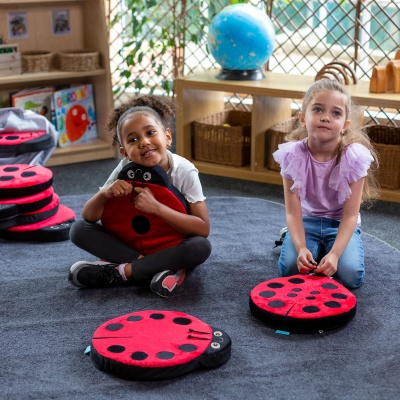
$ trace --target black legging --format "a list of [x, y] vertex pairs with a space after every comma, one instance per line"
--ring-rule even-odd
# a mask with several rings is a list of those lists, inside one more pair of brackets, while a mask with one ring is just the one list
[[208, 239], [198, 236], [187, 238], [182, 241], [179, 245], [161, 250], [157, 252], [147, 255], [142, 258], [138, 258], [140, 253], [117, 238], [109, 233], [98, 223], [93, 223], [82, 220], [76, 220], [70, 228], [70, 239], [77, 246], [103, 260], [118, 264], [127, 263], [132, 263], [132, 272], [133, 280], [137, 282], [151, 279], [156, 273], [168, 270], [175, 272], [181, 269], [189, 270], [206, 261], [211, 253], [211, 244]]

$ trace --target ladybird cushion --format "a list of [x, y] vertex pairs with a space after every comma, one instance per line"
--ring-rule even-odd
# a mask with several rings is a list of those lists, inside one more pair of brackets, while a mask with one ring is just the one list
[[[101, 221], [104, 228], [125, 243], [126, 243], [144, 255], [177, 245], [184, 239], [184, 236], [160, 218], [154, 215], [145, 213], [135, 208], [133, 199], [136, 194], [132, 191], [132, 196], [117, 197], [110, 199], [107, 203], [102, 216]], [[158, 201], [179, 212], [184, 213], [188, 213], [188, 207], [186, 201], [178, 190], [170, 183], [167, 175], [163, 168], [157, 165], [153, 167], [145, 167], [132, 162], [126, 165], [118, 175], [118, 179], [123, 179], [135, 186], [148, 187]]]
[[61, 204], [59, 204], [57, 211], [54, 215], [42, 221], [25, 225], [15, 226], [8, 229], [0, 230], [0, 237], [10, 240], [19, 241], [57, 242], [67, 240], [69, 239], [69, 231], [72, 224], [75, 220], [76, 214], [72, 209]]
[[36, 211], [44, 207], [49, 204], [52, 200], [54, 192], [53, 188], [49, 186], [49, 188], [39, 193], [30, 196], [26, 196], [18, 198], [10, 199], [0, 199], [0, 223], [8, 219], [15, 218], [17, 215]]
[[305, 333], [320, 332], [335, 329], [344, 325], [352, 319], [356, 312], [356, 297], [340, 283], [331, 278], [310, 274], [299, 274], [291, 276], [272, 279], [259, 284], [251, 290], [249, 303], [252, 314], [272, 328], [288, 332]]
[[51, 198], [51, 201], [47, 204], [39, 209], [32, 211], [20, 213], [16, 213], [11, 217], [3, 219], [0, 219], [0, 229], [6, 229], [14, 226], [18, 226], [31, 224], [42, 221], [53, 216], [57, 212], [59, 207], [60, 199], [58, 195], [54, 193]]
[[35, 152], [45, 150], [51, 148], [53, 145], [53, 140], [51, 136], [44, 131], [29, 131], [25, 132], [0, 132], [0, 154], [5, 153], [14, 153], [18, 154], [22, 153]]
[[47, 189], [52, 185], [53, 175], [51, 170], [45, 167], [36, 165], [22, 164], [7, 164], [0, 166], [0, 199], [11, 199], [36, 194]]
[[224, 331], [214, 328], [197, 318], [182, 312], [174, 311], [147, 310], [135, 312], [118, 317], [103, 323], [94, 333], [91, 341], [90, 354], [93, 364], [100, 370], [125, 379], [136, 380], [155, 380], [175, 378], [189, 373], [195, 370], [215, 368], [220, 366], [229, 360], [231, 353], [231, 339]]

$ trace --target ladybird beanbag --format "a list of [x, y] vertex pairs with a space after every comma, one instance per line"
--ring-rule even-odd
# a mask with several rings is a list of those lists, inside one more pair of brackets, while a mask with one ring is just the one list
[[[54, 215], [58, 211], [60, 200], [59, 196], [57, 194], [53, 193], [49, 202], [42, 207], [41, 208], [26, 212], [18, 212], [18, 209], [13, 211], [17, 211], [13, 215], [6, 218], [0, 219], [0, 229], [6, 229], [11, 227], [16, 226], [26, 225], [42, 221]], [[34, 195], [29, 197], [31, 198], [39, 195]], [[38, 202], [35, 204], [40, 204], [44, 202]], [[0, 201], [0, 207], [1, 205], [1, 199]], [[1, 206], [0, 209], [1, 212]]]
[[310, 274], [298, 274], [293, 276], [276, 278], [260, 283], [251, 291], [249, 303], [252, 314], [272, 328], [289, 332], [306, 333], [325, 331], [341, 327], [351, 320], [356, 313], [356, 297], [341, 284], [331, 278]]
[[0, 237], [10, 240], [21, 241], [57, 242], [67, 240], [69, 239], [69, 231], [72, 224], [75, 220], [76, 215], [73, 210], [61, 204], [58, 207], [57, 212], [52, 216], [42, 221], [25, 225], [15, 226], [8, 229], [0, 230]]
[[[173, 228], [167, 223], [155, 215], [144, 213], [136, 208], [133, 200], [136, 195], [133, 191], [131, 196], [115, 197], [108, 201], [104, 210], [101, 220], [103, 227], [112, 234], [144, 255], [153, 253], [162, 249], [178, 245], [185, 237]], [[151, 167], [147, 167], [136, 164], [132, 162], [126, 165], [118, 175], [118, 179], [123, 179], [135, 186], [148, 187], [158, 201], [177, 211], [184, 213], [188, 213], [188, 207], [186, 201], [181, 194], [169, 181], [166, 172], [158, 165]]]
[[94, 332], [91, 342], [90, 353], [93, 364], [100, 370], [125, 379], [136, 380], [155, 380], [175, 378], [199, 369], [207, 369], [219, 367], [229, 360], [231, 353], [231, 339], [224, 331], [214, 328], [197, 318], [181, 312], [172, 311], [148, 310], [135, 312], [115, 318], [104, 323]]
[[36, 194], [47, 189], [52, 185], [53, 175], [51, 170], [45, 167], [36, 165], [22, 164], [8, 164], [0, 166], [0, 199], [11, 199]]
[[23, 153], [36, 152], [49, 149], [53, 146], [53, 140], [52, 136], [48, 134], [44, 131], [28, 131], [26, 132], [0, 132], [0, 153], [6, 153], [19, 154]]

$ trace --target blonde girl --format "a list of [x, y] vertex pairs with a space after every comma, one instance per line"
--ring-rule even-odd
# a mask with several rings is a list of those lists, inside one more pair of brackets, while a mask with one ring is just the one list
[[353, 109], [350, 96], [345, 86], [334, 80], [324, 79], [315, 82], [306, 93], [302, 103], [302, 109], [298, 116], [300, 127], [287, 136], [288, 143], [281, 144], [273, 156], [280, 165], [283, 181], [288, 231], [283, 241], [278, 267], [282, 276], [311, 272], [335, 278], [349, 288], [357, 288], [363, 284], [365, 274], [363, 245], [361, 238], [361, 228], [360, 207], [362, 202], [374, 198], [378, 191], [374, 172], [377, 167], [377, 157], [367, 136], [358, 128], [353, 129], [351, 113]]

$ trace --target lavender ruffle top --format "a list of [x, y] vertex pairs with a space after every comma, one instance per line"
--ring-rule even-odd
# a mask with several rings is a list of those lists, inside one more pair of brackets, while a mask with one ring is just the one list
[[307, 138], [300, 141], [280, 144], [278, 150], [272, 154], [275, 160], [281, 167], [281, 175], [285, 178], [295, 181], [290, 189], [299, 196], [302, 208], [303, 216], [314, 216], [324, 218], [340, 219], [344, 202], [351, 196], [351, 189], [349, 185], [366, 176], [373, 159], [369, 150], [363, 145], [356, 143], [351, 144], [344, 150], [339, 164], [334, 166], [335, 159], [325, 162], [316, 161], [312, 156], [307, 145]]

